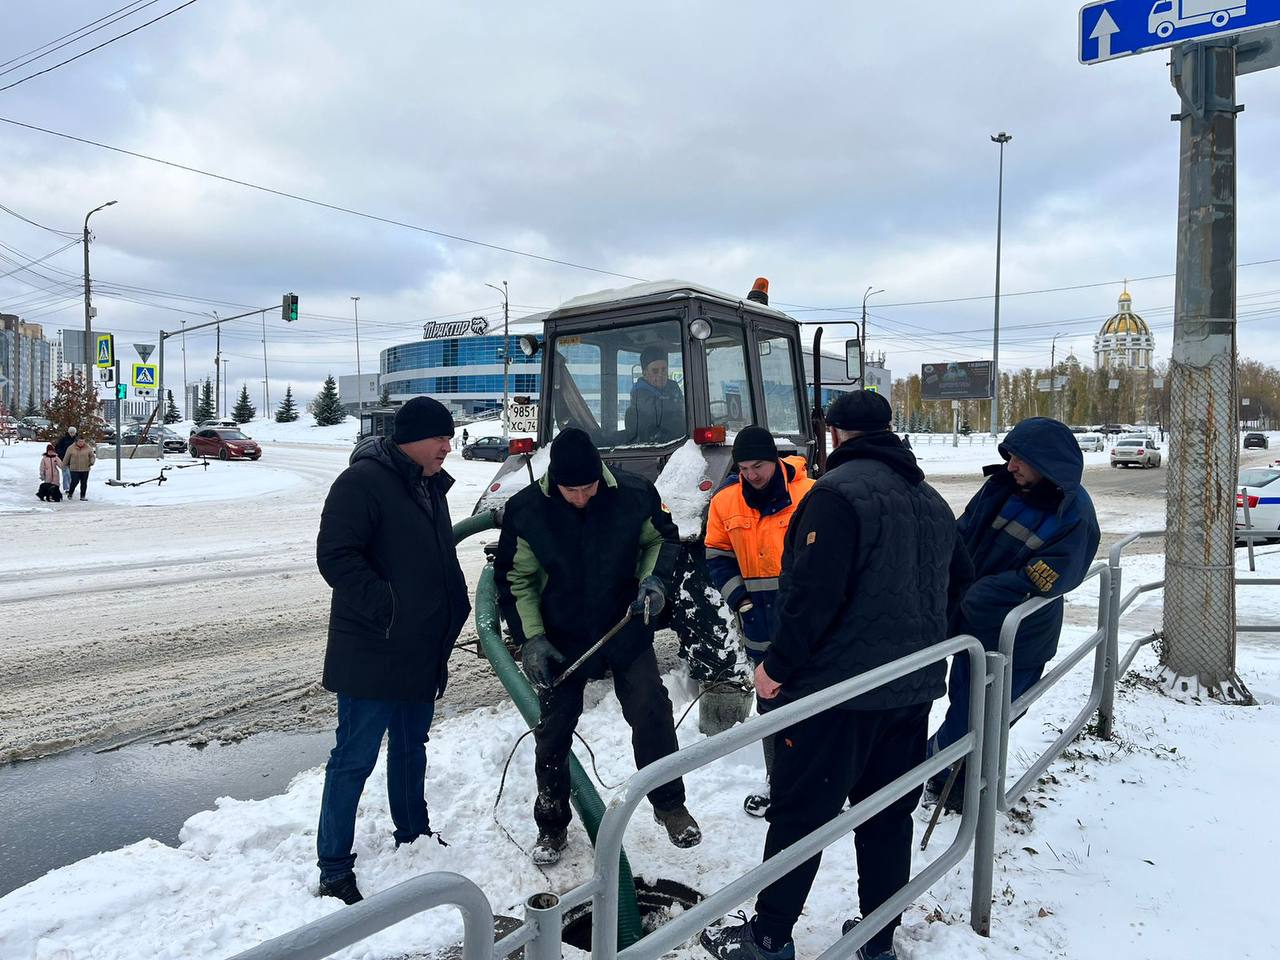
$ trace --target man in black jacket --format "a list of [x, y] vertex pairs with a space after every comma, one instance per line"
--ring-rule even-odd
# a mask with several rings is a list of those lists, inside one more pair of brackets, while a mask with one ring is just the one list
[[[756, 671], [756, 691], [763, 699], [790, 702], [945, 640], [950, 606], [967, 580], [967, 557], [956, 541], [954, 516], [945, 501], [924, 480], [912, 454], [890, 430], [891, 408], [878, 393], [858, 391], [835, 399], [826, 413], [836, 447], [823, 474], [794, 514], [786, 538], [777, 604], [777, 621], [770, 651]], [[764, 856], [766, 860], [838, 815], [846, 801], [855, 805], [924, 760], [930, 703], [944, 692], [944, 665], [940, 661], [779, 732], [772, 782], [773, 792]], [[822, 857], [816, 856], [760, 892], [754, 919], [735, 927], [714, 927], [703, 932], [702, 943], [714, 956], [728, 960], [790, 960], [794, 955], [791, 931], [802, 910]], [[854, 830], [861, 912], [868, 915], [910, 878], [913, 811], [922, 793], [918, 787]], [[857, 955], [868, 960], [892, 960], [896, 918], [875, 933]]]
[[324, 687], [338, 695], [337, 743], [328, 759], [317, 838], [320, 894], [353, 903], [362, 898], [355, 881], [353, 843], [357, 805], [366, 780], [376, 763], [383, 735], [388, 736], [387, 781], [396, 847], [432, 833], [425, 798], [425, 746], [436, 700], [445, 691], [448, 657], [471, 609], [466, 584], [457, 559], [446, 495], [454, 480], [442, 468], [455, 427], [447, 408], [430, 397], [414, 397], [397, 411], [392, 438], [368, 437], [355, 448], [348, 467], [334, 482], [324, 505], [317, 544], [318, 570], [333, 589], [323, 677]]
[[[495, 569], [503, 615], [521, 649], [524, 670], [538, 690], [541, 719], [535, 730], [535, 768], [538, 790], [533, 813], [540, 833], [531, 858], [541, 866], [556, 863], [567, 844], [570, 790], [568, 758], [587, 683], [612, 671], [615, 692], [630, 727], [637, 769], [678, 750], [669, 696], [660, 677], [653, 647], [654, 622], [663, 609], [678, 550], [678, 532], [652, 484], [638, 476], [605, 468], [588, 434], [570, 427], [552, 441], [549, 473], [510, 499], [505, 510]], [[701, 841], [700, 829], [685, 807], [684, 783], [679, 778], [655, 789], [648, 797], [674, 845], [687, 848]], [[597, 652], [575, 667], [576, 662], [629, 612], [629, 622]]]
[[[60, 461], [65, 455], [67, 450], [76, 442], [77, 432], [77, 426], [71, 425], [55, 445], [55, 451]], [[71, 470], [63, 465], [62, 470], [62, 487], [65, 494], [69, 495], [71, 490]]]

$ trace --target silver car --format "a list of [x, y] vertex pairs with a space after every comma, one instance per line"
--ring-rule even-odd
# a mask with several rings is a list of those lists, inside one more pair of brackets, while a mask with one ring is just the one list
[[1150, 439], [1126, 438], [1115, 441], [1110, 451], [1110, 463], [1113, 468], [1123, 466], [1160, 467], [1162, 458], [1157, 444]]

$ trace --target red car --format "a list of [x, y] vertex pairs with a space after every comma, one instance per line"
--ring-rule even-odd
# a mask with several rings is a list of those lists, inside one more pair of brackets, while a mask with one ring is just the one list
[[262, 452], [257, 442], [248, 437], [239, 430], [230, 428], [206, 428], [191, 435], [189, 439], [189, 451], [192, 456], [215, 456], [222, 460], [239, 459], [259, 460]]

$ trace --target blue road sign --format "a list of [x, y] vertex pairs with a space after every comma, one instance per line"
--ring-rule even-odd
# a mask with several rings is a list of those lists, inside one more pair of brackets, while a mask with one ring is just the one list
[[132, 383], [135, 388], [155, 388], [157, 381], [158, 373], [157, 366], [144, 363], [132, 363]]
[[1232, 34], [1280, 23], [1280, 0], [1106, 0], [1085, 5], [1080, 11], [1079, 60], [1086, 65], [1175, 45], [1188, 41]]

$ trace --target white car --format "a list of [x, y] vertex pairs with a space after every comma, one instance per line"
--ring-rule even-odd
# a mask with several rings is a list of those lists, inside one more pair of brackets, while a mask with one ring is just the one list
[[1084, 433], [1076, 436], [1081, 452], [1102, 452], [1106, 447], [1105, 439], [1100, 434], [1092, 433]]
[[1251, 529], [1280, 531], [1280, 461], [1271, 467], [1253, 468], [1240, 471], [1236, 497], [1236, 529], [1245, 529], [1245, 506], [1246, 496]]
[[1116, 441], [1111, 448], [1110, 457], [1110, 463], [1112, 467], [1135, 465], [1145, 468], [1161, 466], [1162, 457], [1158, 446], [1148, 439], [1123, 439]]

